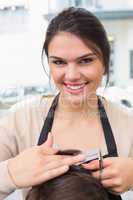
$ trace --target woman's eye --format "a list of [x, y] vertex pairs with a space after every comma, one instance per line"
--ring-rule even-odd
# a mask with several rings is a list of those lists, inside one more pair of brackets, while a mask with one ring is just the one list
[[81, 64], [88, 64], [94, 61], [94, 58], [85, 58], [81, 60], [78, 62]]
[[54, 64], [59, 65], [64, 65], [66, 63], [64, 61], [60, 60], [57, 60], [53, 61]]

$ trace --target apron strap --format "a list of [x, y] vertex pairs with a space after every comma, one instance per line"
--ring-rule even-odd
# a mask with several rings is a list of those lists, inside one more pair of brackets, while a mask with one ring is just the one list
[[[100, 115], [100, 119], [102, 124], [104, 135], [106, 143], [109, 156], [118, 156], [116, 144], [114, 137], [109, 121], [105, 110], [101, 100], [100, 99], [99, 95], [98, 97], [98, 106]], [[40, 145], [44, 143], [46, 141], [48, 134], [51, 130], [54, 118], [54, 115], [57, 104], [58, 104], [59, 94], [54, 98], [54, 99], [51, 106], [49, 110], [46, 118], [42, 129], [40, 135], [38, 142], [38, 145]]]
[[[105, 110], [101, 100], [100, 99], [99, 95], [98, 97], [98, 106], [100, 115], [100, 119], [102, 124], [104, 135], [106, 143], [109, 156], [118, 156], [116, 144], [114, 137], [109, 121]], [[46, 141], [48, 134], [51, 130], [54, 118], [54, 115], [57, 104], [58, 104], [59, 94], [54, 98], [54, 99], [51, 106], [49, 110], [46, 118], [38, 141], [38, 145], [40, 145], [44, 143]]]
[[42, 144], [47, 140], [48, 134], [51, 130], [54, 118], [54, 115], [57, 104], [58, 104], [59, 94], [54, 98], [54, 99], [51, 106], [49, 110], [46, 118], [42, 129], [41, 132], [38, 142], [38, 145], [41, 145]]
[[115, 157], [118, 156], [117, 148], [114, 136], [112, 130], [111, 126], [108, 119], [106, 112], [101, 100], [100, 101], [100, 97], [98, 97], [98, 104], [100, 116], [101, 121], [103, 129], [105, 139], [107, 147], [108, 153], [110, 157], [113, 156]]

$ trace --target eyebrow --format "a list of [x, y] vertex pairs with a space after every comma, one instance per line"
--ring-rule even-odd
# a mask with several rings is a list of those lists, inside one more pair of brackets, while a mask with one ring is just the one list
[[[90, 53], [83, 55], [75, 59], [78, 60], [79, 60], [87, 57], [97, 55], [94, 53]], [[60, 57], [54, 56], [49, 56], [48, 58], [52, 59], [50, 58], [55, 59], [60, 59], [65, 60], [65, 59]]]

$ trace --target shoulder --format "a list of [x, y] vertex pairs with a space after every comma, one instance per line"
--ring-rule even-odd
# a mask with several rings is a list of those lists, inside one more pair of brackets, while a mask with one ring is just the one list
[[102, 100], [106, 111], [108, 116], [111, 117], [115, 118], [118, 117], [119, 117], [119, 121], [120, 120], [124, 119], [122, 118], [133, 119], [133, 108], [128, 108], [125, 106], [124, 105], [113, 102], [112, 102], [109, 100], [104, 98], [103, 100]]
[[20, 152], [27, 148], [31, 147], [36, 141], [36, 135], [39, 131], [39, 127], [41, 126], [41, 116], [38, 108], [41, 101], [41, 97], [35, 97], [33, 98], [29, 98], [17, 103], [10, 108], [3, 117], [0, 118], [0, 147], [1, 151], [0, 156], [0, 160], [5, 160], [13, 156], [15, 156]]
[[49, 96], [43, 96], [39, 95], [37, 96], [29, 97], [25, 97], [24, 100], [21, 101], [12, 106], [9, 110], [10, 113], [18, 113], [20, 112], [25, 113], [39, 110], [43, 112], [46, 112], [44, 111], [48, 109], [46, 108], [49, 108], [53, 99], [53, 97], [52, 96], [48, 97]]
[[124, 106], [120, 105], [117, 104], [106, 99], [103, 100], [103, 101], [106, 112], [114, 135], [117, 146], [118, 151], [119, 155], [125, 156], [129, 155], [130, 149], [132, 147], [133, 135], [133, 109], [129, 109]]
[[[1, 118], [0, 123], [0, 133], [1, 137], [3, 134], [3, 142], [4, 144], [6, 140], [6, 143], [10, 144], [10, 141], [12, 141], [12, 146], [17, 144], [19, 152], [26, 148], [27, 148], [35, 144], [38, 138], [45, 119], [45, 117], [50, 106], [52, 101], [53, 97], [36, 96], [36, 97], [25, 98], [23, 101], [17, 103], [10, 108], [8, 112], [5, 116]], [[13, 152], [15, 152], [14, 149]]]
[[105, 99], [104, 102], [104, 106], [108, 117], [111, 124], [118, 129], [122, 129], [123, 128], [124, 130], [132, 128], [133, 131], [133, 108], [130, 108], [130, 109], [125, 106], [112, 102], [109, 100]]
[[9, 123], [10, 121], [16, 126], [20, 129], [26, 125], [26, 127], [30, 126], [34, 126], [37, 124], [41, 126], [41, 125], [44, 121], [45, 118], [47, 114], [52, 101], [53, 97], [40, 96], [37, 96], [33, 97], [27, 97], [23, 100], [17, 103], [10, 108], [6, 116], [5, 115], [5, 120], [8, 120]]

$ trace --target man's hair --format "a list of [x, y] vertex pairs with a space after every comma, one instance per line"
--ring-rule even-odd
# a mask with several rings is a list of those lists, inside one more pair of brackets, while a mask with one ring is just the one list
[[26, 199], [27, 200], [109, 200], [107, 191], [106, 190], [100, 182], [100, 181], [93, 177], [91, 175], [89, 171], [80, 166], [79, 166], [74, 165], [70, 167], [69, 171], [62, 175], [32, 188], [29, 193]]

